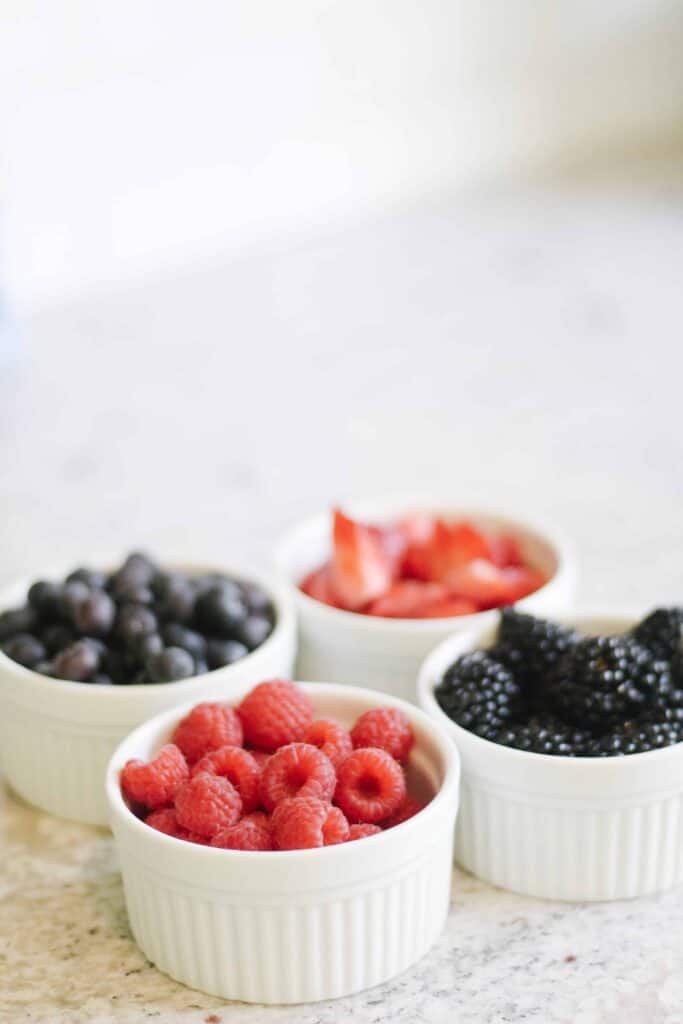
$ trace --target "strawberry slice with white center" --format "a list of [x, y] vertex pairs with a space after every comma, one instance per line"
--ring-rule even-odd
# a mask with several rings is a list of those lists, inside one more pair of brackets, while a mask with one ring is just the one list
[[335, 509], [333, 527], [333, 552], [330, 567], [332, 588], [339, 605], [349, 610], [359, 610], [385, 592], [394, 580], [394, 567], [381, 539], [373, 528], [353, 520]]
[[332, 583], [330, 563], [325, 563], [322, 567], [309, 573], [300, 583], [300, 589], [306, 594], [316, 600], [334, 607], [338, 607], [338, 603]]
[[368, 614], [376, 616], [396, 618], [416, 618], [427, 617], [424, 611], [434, 603], [448, 598], [448, 589], [439, 583], [428, 583], [416, 580], [401, 580], [394, 583], [386, 593], [372, 602], [367, 609]]
[[512, 567], [500, 569], [484, 558], [477, 558], [466, 564], [449, 572], [445, 581], [454, 596], [466, 598], [477, 603], [482, 608], [491, 608], [516, 602], [536, 590], [546, 582], [544, 575], [535, 569]]

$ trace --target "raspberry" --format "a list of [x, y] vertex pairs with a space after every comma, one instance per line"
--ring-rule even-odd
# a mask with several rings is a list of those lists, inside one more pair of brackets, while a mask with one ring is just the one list
[[364, 838], [382, 832], [382, 828], [377, 825], [369, 823], [365, 823], [361, 824], [354, 824], [350, 826], [347, 841], [351, 841]]
[[302, 740], [307, 727], [314, 717], [313, 705], [308, 696], [291, 682], [280, 680], [272, 680], [257, 685], [244, 699], [238, 709], [244, 729], [244, 735], [248, 744], [270, 752], [277, 750], [280, 746]]
[[347, 834], [348, 824], [336, 808], [315, 797], [296, 797], [281, 801], [274, 810], [271, 819], [275, 849], [288, 850], [320, 847], [344, 841], [340, 837]]
[[330, 807], [322, 829], [323, 839], [323, 846], [334, 845], [345, 842], [349, 836], [349, 823], [341, 810], [336, 807]]
[[241, 746], [243, 741], [242, 724], [234, 708], [215, 703], [201, 703], [194, 707], [190, 713], [178, 724], [173, 735], [173, 741], [182, 751], [190, 764], [196, 762], [206, 753], [226, 745]]
[[263, 770], [271, 755], [265, 751], [259, 750], [251, 747], [248, 751], [256, 762], [260, 769]]
[[227, 779], [207, 773], [199, 773], [183, 784], [177, 792], [175, 803], [177, 818], [180, 825], [201, 837], [210, 839], [220, 830], [236, 823], [241, 815], [242, 801], [236, 789]]
[[304, 742], [318, 747], [330, 760], [336, 771], [354, 747], [348, 730], [332, 719], [317, 719], [309, 725], [304, 735]]
[[408, 717], [401, 710], [390, 708], [377, 708], [368, 711], [361, 715], [351, 731], [351, 737], [354, 748], [372, 747], [384, 750], [401, 763], [406, 761], [414, 742], [414, 734]]
[[259, 811], [244, 817], [236, 824], [223, 829], [216, 834], [211, 841], [212, 846], [226, 849], [256, 851], [268, 851], [273, 849], [271, 830], [268, 817]]
[[426, 805], [408, 795], [403, 803], [394, 813], [394, 814], [383, 823], [383, 828], [390, 828], [403, 822], [414, 816], [426, 806]]
[[172, 803], [178, 789], [188, 777], [189, 770], [183, 755], [175, 744], [166, 744], [152, 761], [146, 764], [136, 759], [128, 761], [122, 770], [120, 782], [123, 794], [130, 800], [144, 805], [152, 810], [164, 807]]
[[203, 756], [193, 767], [191, 771], [192, 776], [203, 772], [227, 778], [237, 790], [241, 798], [244, 814], [248, 814], [259, 806], [259, 786], [261, 775], [261, 769], [252, 755], [241, 747], [231, 746], [224, 746]]
[[187, 837], [190, 834], [178, 824], [175, 810], [172, 808], [166, 808], [151, 812], [145, 819], [145, 823], [152, 828], [167, 835], [182, 839]]
[[362, 748], [355, 751], [348, 757], [339, 770], [334, 802], [342, 809], [350, 823], [379, 823], [392, 815], [406, 799], [406, 785], [404, 775], [400, 765], [384, 750], [377, 748]]
[[325, 801], [330, 801], [334, 792], [336, 782], [335, 771], [329, 759], [315, 746], [303, 743], [292, 743], [277, 750], [270, 758], [261, 776], [260, 795], [263, 806], [270, 812], [282, 800], [298, 796], [305, 797], [316, 797]]

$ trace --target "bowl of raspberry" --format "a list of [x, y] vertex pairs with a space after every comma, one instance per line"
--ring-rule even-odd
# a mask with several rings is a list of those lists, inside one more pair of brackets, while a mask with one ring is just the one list
[[350, 679], [408, 700], [415, 700], [415, 681], [421, 661], [438, 642], [455, 631], [468, 630], [495, 617], [493, 609], [516, 602], [537, 613], [555, 614], [570, 609], [576, 588], [576, 567], [569, 543], [555, 530], [495, 514], [479, 512], [425, 499], [362, 502], [315, 517], [294, 528], [282, 541], [276, 554], [278, 568], [289, 586], [299, 614], [298, 678], [341, 682]]
[[589, 612], [551, 622], [512, 608], [501, 611], [498, 623], [447, 639], [428, 656], [422, 667], [418, 684], [421, 707], [449, 730], [462, 758], [461, 807], [456, 835], [456, 860], [466, 869], [497, 886], [538, 897], [568, 900], [604, 900], [638, 897], [683, 883], [683, 651], [681, 645], [683, 608], [658, 608], [644, 615]]
[[231, 700], [187, 705], [158, 715], [126, 737], [112, 757], [107, 774], [107, 792], [133, 936], [145, 955], [160, 969], [185, 985], [228, 999], [271, 1004], [309, 1002], [347, 995], [382, 983], [409, 967], [429, 950], [443, 928], [450, 901], [454, 825], [458, 807], [459, 757], [444, 728], [415, 706], [358, 687], [271, 679], [255, 685], [241, 684]]
[[107, 763], [120, 740], [135, 726], [157, 712], [189, 700], [230, 695], [233, 686], [244, 681], [253, 683], [266, 674], [291, 672], [296, 646], [295, 614], [290, 596], [278, 582], [248, 571], [200, 566], [163, 566], [142, 553], [133, 553], [115, 567], [105, 570], [83, 567], [31, 583], [19, 582], [0, 595], [0, 649], [0, 695], [4, 706], [0, 721], [0, 744], [4, 773], [10, 786], [29, 803], [58, 816], [90, 824], [107, 825], [108, 815], [104, 781]]

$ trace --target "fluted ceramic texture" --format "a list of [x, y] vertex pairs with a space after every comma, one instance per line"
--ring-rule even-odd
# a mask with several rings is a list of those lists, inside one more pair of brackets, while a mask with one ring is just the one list
[[678, 793], [662, 799], [641, 800], [625, 806], [585, 802], [584, 807], [563, 801], [531, 803], [520, 794], [490, 791], [463, 778], [459, 821], [456, 831], [456, 860], [466, 869], [497, 886], [543, 898], [570, 900], [597, 900], [631, 898], [669, 888], [683, 882], [683, 794]]
[[406, 969], [429, 949], [443, 927], [448, 908], [451, 866], [451, 844], [446, 832], [426, 854], [405, 868], [364, 886], [339, 886], [333, 891], [308, 893], [290, 892], [275, 900], [242, 901], [239, 893], [164, 880], [121, 850], [121, 865], [131, 926], [138, 945], [157, 967], [188, 986], [226, 998], [263, 1003], [295, 1003], [334, 998], [376, 985]]

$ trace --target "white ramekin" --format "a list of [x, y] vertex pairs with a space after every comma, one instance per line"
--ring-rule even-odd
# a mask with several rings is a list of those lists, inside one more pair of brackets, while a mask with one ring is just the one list
[[[106, 767], [117, 744], [139, 723], [161, 711], [192, 699], [193, 702], [230, 696], [236, 686], [255, 683], [270, 676], [291, 676], [296, 652], [296, 624], [292, 599], [282, 585], [249, 569], [221, 568], [224, 573], [259, 583], [272, 598], [277, 621], [270, 638], [238, 663], [175, 683], [102, 687], [54, 679], [26, 669], [0, 652], [0, 755], [4, 774], [11, 787], [30, 804], [57, 816], [88, 824], [107, 825], [108, 814], [104, 783]], [[0, 608], [5, 609], [25, 602], [29, 582], [23, 581], [0, 593]], [[195, 574], [218, 571], [216, 566], [177, 566]]]
[[[497, 627], [488, 625], [477, 631], [449, 638], [434, 650], [421, 667], [418, 686], [421, 707], [448, 729], [460, 753], [462, 764], [461, 806], [456, 835], [456, 859], [466, 870], [499, 887], [542, 898], [569, 900], [604, 900], [637, 897], [683, 883], [683, 744], [640, 754], [606, 758], [573, 758], [525, 752], [489, 742], [458, 726], [440, 709], [433, 690], [458, 655], [491, 644]], [[641, 616], [594, 612], [559, 619], [585, 633], [614, 634], [628, 630]]]
[[[154, 831], [134, 816], [120, 796], [119, 771], [130, 757], [149, 758], [170, 736], [176, 723], [193, 705], [162, 714], [137, 729], [116, 750], [107, 773], [107, 791], [131, 926], [138, 946], [158, 968], [184, 984], [224, 998], [263, 1003], [296, 1003], [339, 997], [379, 984], [407, 968], [428, 950], [441, 931], [449, 908], [454, 824], [458, 805], [459, 757], [446, 732], [419, 709], [353, 686], [305, 683], [319, 714], [332, 716], [348, 726], [364, 711], [380, 704], [404, 709], [417, 735], [409, 769], [416, 792], [436, 794], [426, 808], [409, 821], [373, 837], [323, 849], [283, 852], [249, 852], [220, 850], [184, 842]], [[238, 698], [252, 687], [241, 683], [233, 697]]]
[[[454, 632], [468, 631], [482, 623], [495, 621], [495, 611], [450, 618], [417, 620], [382, 618], [358, 614], [330, 607], [304, 594], [299, 588], [302, 578], [329, 558], [330, 548], [331, 516], [328, 512], [305, 521], [284, 537], [276, 552], [277, 567], [289, 586], [297, 606], [299, 628], [298, 677], [304, 679], [325, 679], [340, 683], [350, 679], [407, 700], [415, 700], [415, 681], [421, 661], [437, 643]], [[484, 527], [510, 530], [520, 541], [524, 552], [534, 565], [550, 576], [548, 582], [536, 592], [518, 603], [519, 607], [538, 614], [552, 614], [570, 610], [575, 596], [577, 577], [576, 562], [568, 541], [555, 530], [499, 515], [466, 509], [433, 500], [413, 498], [351, 503], [344, 508], [350, 515], [378, 523], [395, 521], [408, 514], [426, 512], [454, 519], [466, 518]]]

